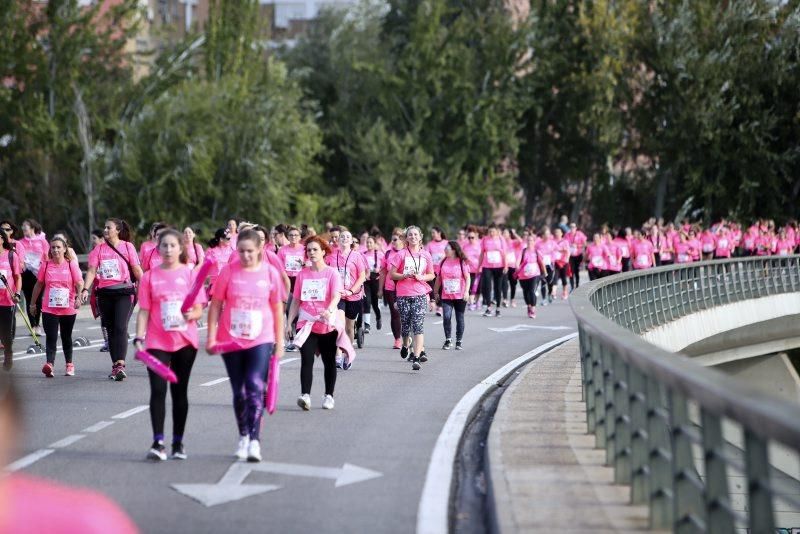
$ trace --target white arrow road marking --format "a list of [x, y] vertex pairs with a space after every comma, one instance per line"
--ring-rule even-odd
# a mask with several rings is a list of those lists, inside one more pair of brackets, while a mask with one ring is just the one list
[[528, 330], [532, 329], [553, 330], [572, 330], [572, 327], [562, 326], [541, 326], [525, 324], [518, 324], [510, 327], [498, 328], [489, 328], [489, 330], [500, 333], [507, 332], [511, 332]]
[[339, 487], [381, 477], [382, 473], [345, 463], [341, 468], [334, 468], [272, 462], [252, 463], [237, 462], [232, 464], [223, 477], [215, 484], [172, 484], [171, 487], [180, 493], [195, 500], [208, 507], [235, 501], [248, 497], [280, 489], [278, 485], [242, 484], [253, 471], [294, 476], [326, 478], [335, 480], [335, 487]]

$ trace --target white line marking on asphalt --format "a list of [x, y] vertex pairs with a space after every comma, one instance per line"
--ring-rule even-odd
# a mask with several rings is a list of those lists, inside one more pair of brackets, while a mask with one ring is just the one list
[[101, 421], [83, 430], [83, 432], [94, 433], [104, 429], [114, 424], [114, 421]]
[[217, 379], [204, 383], [199, 385], [202, 387], [209, 387], [225, 382], [229, 380], [229, 377], [226, 377]]
[[141, 405], [121, 413], [112, 416], [111, 419], [125, 419], [131, 416], [139, 413], [148, 409], [149, 409], [149, 405]]
[[518, 324], [510, 327], [496, 328], [489, 328], [489, 330], [500, 333], [539, 329], [544, 330], [572, 330], [572, 327], [564, 326], [544, 326], [525, 324]]
[[576, 337], [578, 333], [573, 333], [539, 346], [507, 364], [483, 380], [463, 396], [451, 412], [437, 439], [428, 467], [424, 486], [419, 503], [416, 534], [446, 534], [449, 529], [449, 513], [450, 493], [455, 459], [459, 444], [465, 428], [475, 407], [497, 383], [521, 366], [554, 347]]
[[57, 449], [66, 447], [86, 437], [85, 434], [75, 434], [62, 439], [49, 445], [48, 447], [53, 449]]
[[87, 327], [86, 330], [99, 330], [103, 327], [99, 326], [90, 326], [92, 327]]
[[6, 471], [13, 472], [26, 468], [39, 460], [55, 452], [54, 449], [40, 449], [10, 464], [6, 467]]
[[437, 321], [432, 324], [437, 325], [443, 324], [443, 320], [439, 320], [441, 321]]
[[[43, 356], [46, 354], [43, 352], [40, 353], [27, 355], [27, 351], [27, 350], [13, 353], [15, 357], [14, 360], [15, 362]], [[90, 341], [90, 345], [81, 347], [74, 347], [72, 352], [86, 350], [93, 348], [96, 348], [102, 344], [102, 340]], [[60, 351], [61, 347], [59, 346], [57, 350], [57, 354]], [[26, 355], [22, 357], [16, 358], [20, 355]]]

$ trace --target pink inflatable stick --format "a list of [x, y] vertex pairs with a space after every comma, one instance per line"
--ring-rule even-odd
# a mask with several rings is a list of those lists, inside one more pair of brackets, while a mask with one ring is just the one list
[[266, 390], [266, 409], [271, 416], [275, 411], [277, 403], [279, 385], [280, 363], [279, 358], [272, 356], [270, 360], [269, 367], [268, 382]]
[[143, 350], [138, 350], [135, 355], [136, 359], [140, 360], [147, 367], [159, 376], [171, 383], [177, 383], [178, 381], [176, 376], [169, 366], [166, 365], [148, 352]]
[[183, 302], [181, 309], [182, 314], [189, 311], [202, 288], [211, 268], [215, 263], [213, 259], [206, 258], [203, 264], [198, 271], [193, 285]]

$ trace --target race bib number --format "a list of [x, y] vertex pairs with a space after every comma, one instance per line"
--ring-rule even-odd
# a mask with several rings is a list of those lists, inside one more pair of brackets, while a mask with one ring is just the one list
[[307, 279], [303, 281], [301, 289], [301, 301], [308, 302], [322, 302], [326, 301], [327, 293], [327, 281], [323, 279]]
[[717, 248], [724, 249], [728, 248], [728, 241], [724, 239], [719, 241], [719, 247]]
[[629, 257], [630, 253], [628, 247], [626, 246], [621, 246], [620, 248], [622, 256], [625, 257]]
[[[0, 269], [0, 274], [2, 274], [4, 279], [7, 279], [9, 275], [8, 271], [4, 270], [5, 269]], [[5, 289], [6, 287], [6, 285], [0, 279], [0, 289]]]
[[233, 309], [231, 312], [231, 334], [235, 337], [248, 340], [252, 340], [257, 338], [261, 332], [263, 324], [262, 311], [258, 310], [251, 310]]
[[781, 256], [788, 256], [789, 254], [789, 250], [785, 249], [781, 249], [778, 251], [778, 255]]
[[461, 279], [444, 279], [444, 293], [449, 294], [458, 294], [461, 290]]
[[591, 259], [592, 266], [597, 267], [602, 267], [604, 262], [603, 261], [602, 257], [596, 256]]
[[34, 252], [26, 252], [24, 263], [27, 268], [37, 274], [41, 264], [41, 257], [38, 253]]
[[350, 272], [344, 267], [339, 267], [338, 270], [340, 277], [342, 277], [344, 287], [347, 288], [352, 285], [352, 280]]
[[178, 300], [172, 301], [165, 301], [161, 303], [161, 316], [162, 326], [165, 331], [184, 331], [187, 329], [187, 325], [181, 312], [182, 301]]
[[493, 264], [500, 264], [502, 261], [501, 252], [496, 250], [487, 251], [487, 255], [486, 255], [488, 263]]
[[704, 253], [709, 253], [713, 251], [714, 249], [713, 244], [707, 243], [703, 245], [702, 249]]
[[53, 308], [64, 309], [69, 306], [69, 288], [63, 288], [51, 287], [48, 296], [48, 307]]
[[573, 257], [574, 256], [578, 254], [578, 250], [577, 246], [573, 245], [572, 244], [569, 248], [570, 253]]
[[754, 245], [754, 241], [751, 239], [746, 239], [745, 242], [745, 248], [750, 249], [752, 249]]
[[645, 267], [649, 266], [649, 258], [650, 257], [645, 254], [639, 254], [636, 259], [637, 265], [641, 267]]
[[542, 260], [545, 266], [550, 266], [552, 263], [552, 259], [551, 255], [547, 254], [543, 255], [542, 256]]
[[121, 273], [118, 260], [116, 259], [107, 259], [101, 261], [98, 272], [99, 276], [103, 279], [108, 280], [121, 280]]
[[527, 276], [536, 276], [540, 274], [540, 270], [536, 264], [534, 263], [526, 263], [524, 267], [524, 274]]
[[299, 272], [302, 268], [303, 264], [303, 260], [302, 256], [294, 255], [287, 255], [285, 258], [285, 270], [289, 272]]
[[668, 261], [672, 259], [672, 254], [669, 252], [662, 252], [660, 256], [661, 260]]
[[678, 253], [678, 262], [681, 263], [685, 263], [689, 262], [689, 255], [684, 253], [680, 253], [679, 255]]
[[378, 271], [376, 261], [374, 257], [370, 256], [368, 257], [367, 258], [368, 266], [371, 272], [376, 272]]
[[[403, 274], [418, 274], [417, 266], [413, 258], [407, 256], [404, 260], [403, 270]], [[420, 271], [422, 268], [422, 263], [423, 261], [421, 257], [419, 261], [419, 265]]]
[[506, 261], [508, 265], [515, 265], [516, 263], [516, 258], [514, 252], [510, 252], [506, 254]]

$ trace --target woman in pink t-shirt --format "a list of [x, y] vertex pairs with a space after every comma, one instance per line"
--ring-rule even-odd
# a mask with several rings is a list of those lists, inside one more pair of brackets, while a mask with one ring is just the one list
[[705, 260], [709, 260], [713, 258], [717, 243], [716, 244], [717, 239], [713, 232], [707, 228], [700, 235], [699, 239], [701, 247], [702, 259]]
[[453, 311], [455, 311], [456, 319], [456, 337], [455, 350], [462, 350], [462, 341], [465, 328], [464, 315], [469, 294], [470, 280], [469, 263], [460, 246], [456, 241], [449, 241], [445, 251], [445, 256], [440, 265], [439, 275], [436, 279], [434, 287], [434, 293], [441, 302], [443, 313], [443, 327], [446, 341], [441, 349], [448, 350], [452, 348], [451, 327]]
[[287, 335], [294, 335], [292, 323], [296, 318], [298, 332], [312, 322], [310, 333], [301, 347], [301, 369], [300, 373], [301, 393], [297, 400], [298, 406], [307, 412], [311, 407], [311, 393], [315, 355], [320, 354], [324, 367], [325, 395], [322, 407], [329, 410], [334, 408], [334, 392], [337, 375], [336, 357], [338, 332], [334, 325], [338, 311], [338, 304], [342, 295], [342, 280], [337, 270], [327, 265], [325, 258], [331, 251], [329, 244], [321, 236], [311, 236], [305, 240], [306, 253], [309, 264], [298, 273], [287, 321]]
[[161, 264], [161, 257], [158, 251], [158, 237], [161, 231], [169, 227], [165, 222], [155, 222], [151, 227], [149, 239], [141, 244], [139, 252], [139, 256], [143, 273]]
[[582, 231], [578, 229], [576, 223], [570, 223], [570, 231], [565, 235], [570, 245], [570, 289], [573, 290], [579, 286], [580, 282], [580, 269], [584, 254], [585, 248], [588, 238]]
[[555, 268], [556, 242], [553, 238], [552, 233], [549, 227], [543, 227], [541, 237], [536, 243], [535, 248], [545, 268], [545, 272], [543, 272], [543, 282], [541, 286], [542, 305], [544, 306], [553, 301], [553, 292], [555, 281]]
[[12, 240], [14, 228], [9, 221], [1, 221], [0, 226], [0, 237], [2, 237], [2, 246], [0, 250], [0, 287], [0, 341], [3, 345], [4, 357], [3, 368], [7, 371], [11, 369], [13, 364], [13, 354], [14, 322], [17, 303], [21, 300], [22, 262], [16, 250], [15, 244]]
[[31, 314], [38, 310], [35, 302], [42, 302], [42, 321], [46, 336], [46, 362], [42, 368], [42, 373], [50, 379], [53, 375], [59, 330], [61, 334], [62, 346], [66, 364], [65, 376], [74, 376], [75, 371], [72, 359], [73, 352], [72, 335], [78, 309], [81, 303], [80, 295], [83, 285], [81, 273], [68, 250], [68, 246], [65, 239], [56, 236], [51, 241], [47, 259], [39, 270], [37, 282], [34, 288], [29, 306]]
[[606, 255], [606, 249], [601, 234], [595, 233], [593, 237], [593, 242], [586, 247], [586, 261], [588, 274], [591, 281], [605, 276], [607, 266]]
[[634, 241], [631, 249], [633, 261], [633, 266], [635, 270], [641, 270], [650, 268], [655, 266], [655, 249], [651, 241], [638, 230], [634, 230]]
[[554, 282], [553, 286], [557, 293], [556, 283], [560, 279], [562, 286], [562, 300], [568, 299], [568, 284], [567, 280], [570, 274], [569, 270], [570, 266], [569, 260], [570, 256], [570, 246], [569, 242], [564, 236], [562, 228], [554, 228], [554, 240], [555, 244], [554, 251]]
[[[49, 244], [45, 237], [40, 224], [32, 219], [26, 219], [21, 226], [23, 237], [19, 242], [23, 247], [22, 251], [18, 250], [24, 269], [22, 276], [22, 290], [27, 303], [31, 302], [33, 289], [36, 283], [39, 270], [48, 252]], [[36, 307], [37, 313], [31, 313], [30, 308], [26, 311], [31, 325], [37, 335], [45, 335], [40, 325], [40, 318], [41, 300]]]
[[726, 228], [721, 228], [715, 242], [714, 258], [718, 259], [723, 258], [729, 258], [731, 257], [734, 246], [733, 238], [730, 231]]
[[477, 302], [480, 285], [480, 259], [481, 251], [480, 238], [478, 230], [475, 226], [469, 226], [467, 230], [467, 244], [461, 248], [469, 262], [469, 267], [471, 278], [471, 286], [469, 290], [469, 309], [474, 312], [477, 308]]
[[185, 247], [187, 258], [187, 264], [190, 268], [198, 270], [205, 260], [205, 253], [201, 244], [197, 243], [196, 238], [196, 234], [191, 227], [187, 226], [183, 231], [183, 246]]
[[405, 246], [402, 230], [395, 228], [391, 240], [391, 245], [385, 253], [385, 260], [382, 277], [384, 281], [384, 293], [390, 313], [390, 319], [392, 334], [394, 338], [393, 349], [400, 349], [402, 345], [401, 334], [401, 324], [399, 312], [396, 305], [396, 285], [394, 280], [388, 274], [388, 267]]
[[205, 257], [206, 261], [212, 261], [213, 265], [208, 276], [208, 285], [207, 290], [209, 296], [212, 293], [214, 284], [223, 267], [228, 264], [231, 256], [234, 250], [231, 246], [231, 238], [228, 230], [220, 228], [216, 230], [214, 237], [208, 243], [208, 247]]
[[223, 353], [222, 358], [229, 376], [233, 395], [233, 403], [238, 429], [239, 439], [236, 457], [253, 462], [261, 462], [260, 429], [264, 406], [265, 381], [267, 380], [270, 356], [282, 358], [284, 351], [284, 310], [282, 298], [283, 288], [280, 276], [276, 269], [263, 260], [264, 252], [264, 241], [257, 231], [249, 229], [238, 233], [237, 248], [239, 261], [223, 267], [214, 286], [213, 295], [208, 314], [208, 339], [207, 344], [209, 355], [216, 352], [218, 343], [237, 347]]
[[[409, 226], [405, 232], [406, 248], [396, 255], [389, 267], [389, 275], [396, 281], [397, 305], [401, 320], [401, 332], [403, 340], [401, 351], [401, 358], [409, 357], [413, 370], [419, 370], [424, 362], [428, 360], [424, 347], [424, 319], [429, 299], [428, 294], [431, 290], [428, 282], [434, 278], [432, 260], [429, 253], [422, 248], [422, 233], [418, 226]], [[411, 347], [413, 334], [413, 350]]]
[[546, 272], [545, 267], [536, 249], [536, 244], [537, 238], [535, 234], [529, 231], [526, 236], [526, 247], [521, 251], [518, 265], [516, 271], [516, 276], [520, 282], [522, 289], [525, 302], [527, 306], [528, 317], [534, 319], [536, 316], [536, 307], [537, 299], [536, 294], [538, 287], [542, 280], [542, 273]]
[[618, 250], [621, 261], [621, 271], [624, 272], [630, 271], [632, 267], [631, 260], [630, 241], [628, 238], [628, 234], [626, 229], [620, 229], [617, 234], [617, 235], [612, 241]]
[[515, 275], [515, 270], [518, 263], [518, 256], [524, 246], [523, 240], [519, 236], [513, 228], [504, 228], [502, 234], [506, 247], [506, 263], [508, 267], [507, 272], [503, 275], [502, 284], [502, 303], [504, 307], [516, 307], [514, 300], [516, 295], [517, 279]]
[[494, 296], [495, 316], [500, 316], [500, 310], [502, 294], [502, 276], [507, 273], [508, 268], [506, 256], [506, 246], [497, 225], [493, 223], [489, 226], [488, 233], [481, 241], [481, 251], [479, 261], [481, 272], [482, 297], [486, 308], [483, 315], [487, 317], [491, 316], [492, 297]]
[[679, 234], [678, 241], [674, 246], [675, 254], [675, 263], [680, 264], [691, 263], [693, 261], [692, 249], [688, 241], [689, 239], [688, 235], [683, 231]]
[[347, 334], [352, 343], [354, 339], [356, 319], [362, 311], [363, 285], [367, 276], [366, 263], [362, 255], [353, 244], [353, 238], [351, 232], [344, 227], [340, 227], [338, 240], [339, 248], [324, 258], [327, 264], [336, 269], [342, 281], [342, 297], [338, 304], [338, 309], [344, 311]]
[[364, 310], [365, 333], [369, 333], [372, 320], [370, 309], [374, 312], [377, 330], [381, 330], [382, 326], [381, 316], [380, 301], [383, 297], [383, 293], [382, 289], [384, 281], [385, 271], [385, 255], [379, 250], [378, 235], [368, 235], [366, 243], [366, 249], [363, 253], [364, 258], [367, 265], [368, 272], [364, 287], [367, 300]]
[[98, 305], [101, 310], [101, 321], [107, 330], [109, 339], [109, 350], [112, 362], [112, 370], [109, 378], [119, 382], [126, 378], [125, 365], [128, 343], [128, 322], [134, 307], [134, 296], [136, 292], [135, 282], [141, 278], [142, 272], [136, 250], [130, 241], [130, 229], [127, 223], [119, 219], [108, 219], [104, 227], [104, 242], [90, 252], [88, 260], [88, 269], [81, 295], [84, 304], [89, 300], [89, 289], [97, 279], [97, 297]]
[[774, 254], [780, 256], [787, 256], [793, 253], [794, 247], [794, 241], [788, 238], [786, 229], [781, 229], [775, 244]]
[[[445, 249], [448, 244], [447, 238], [442, 228], [434, 225], [431, 229], [431, 239], [425, 247], [425, 249], [431, 256], [433, 264], [434, 273], [438, 278], [439, 272], [439, 266], [445, 257]], [[441, 308], [436, 308], [436, 315], [440, 316], [442, 312]], [[432, 312], [436, 301], [432, 299], [430, 304]], [[436, 281], [431, 280], [429, 284], [432, 290]]]
[[[187, 264], [188, 258], [183, 235], [172, 228], [159, 233], [155, 249], [162, 261], [159, 265], [144, 274], [139, 287], [139, 310], [136, 323], [136, 336], [133, 343], [137, 350], [145, 350], [171, 368], [179, 382], [170, 385], [173, 408], [173, 432], [171, 456], [175, 459], [186, 459], [183, 439], [188, 411], [188, 388], [190, 376], [199, 345], [197, 320], [201, 317], [205, 296], [201, 291], [186, 314], [181, 311], [183, 302], [193, 286], [195, 274]], [[147, 455], [150, 460], [166, 460], [167, 456], [164, 444], [164, 428], [167, 381], [148, 368], [150, 388], [150, 413], [153, 432], [153, 443]]]

